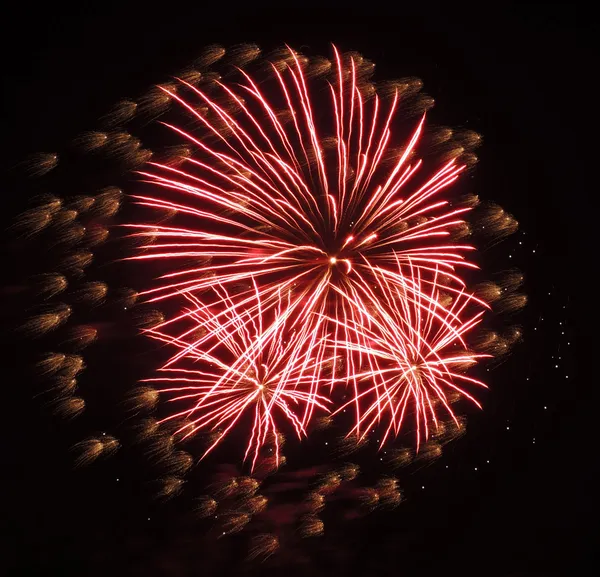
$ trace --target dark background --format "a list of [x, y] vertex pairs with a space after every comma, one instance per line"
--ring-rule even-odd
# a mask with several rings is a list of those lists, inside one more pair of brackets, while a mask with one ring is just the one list
[[[442, 459], [405, 480], [408, 502], [392, 514], [377, 516], [333, 537], [334, 554], [318, 554], [301, 568], [264, 566], [265, 572], [288, 574], [424, 575], [573, 576], [595, 574], [592, 537], [596, 522], [590, 467], [596, 462], [589, 413], [594, 385], [575, 358], [583, 358], [584, 341], [593, 334], [590, 320], [577, 330], [575, 308], [593, 302], [595, 290], [584, 267], [589, 248], [584, 153], [588, 121], [595, 116], [591, 79], [594, 29], [591, 12], [573, 4], [544, 5], [493, 3], [478, 7], [365, 3], [357, 8], [284, 4], [273, 6], [224, 4], [220, 6], [159, 2], [123, 6], [12, 5], [2, 16], [3, 65], [2, 164], [6, 171], [30, 152], [54, 150], [79, 132], [94, 127], [97, 119], [121, 96], [133, 96], [182, 67], [207, 44], [252, 41], [271, 49], [285, 42], [300, 50], [328, 54], [328, 43], [358, 51], [377, 62], [377, 78], [419, 75], [438, 104], [431, 114], [435, 122], [471, 128], [483, 134], [485, 141], [472, 185], [475, 192], [502, 205], [520, 221], [520, 232], [490, 256], [496, 269], [517, 266], [525, 272], [530, 305], [519, 321], [525, 328], [525, 340], [493, 376], [484, 412], [469, 421], [469, 433]], [[3, 528], [0, 569], [10, 575], [216, 575], [228, 571], [225, 559], [195, 558], [189, 536], [161, 521], [147, 522], [148, 512], [114, 483], [115, 475], [128, 475], [126, 462], [73, 474], [66, 448], [71, 440], [65, 425], [53, 423], [27, 406], [29, 384], [21, 369], [7, 360], [2, 378], [6, 432], [3, 438]], [[2, 223], [7, 224], [28, 200], [9, 175], [2, 187]]]

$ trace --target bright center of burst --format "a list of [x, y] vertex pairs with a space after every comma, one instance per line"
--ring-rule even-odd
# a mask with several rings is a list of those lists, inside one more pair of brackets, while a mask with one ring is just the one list
[[352, 269], [351, 261], [347, 258], [341, 259], [336, 258], [338, 257], [332, 256], [329, 258], [329, 262], [331, 266], [337, 266], [343, 262], [346, 266], [346, 273], [350, 273]]

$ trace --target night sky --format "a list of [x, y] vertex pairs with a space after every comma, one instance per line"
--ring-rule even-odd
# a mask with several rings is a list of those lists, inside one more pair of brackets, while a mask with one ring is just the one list
[[[284, 43], [319, 54], [329, 54], [329, 41], [344, 50], [357, 50], [377, 63], [376, 79], [418, 76], [437, 103], [430, 115], [434, 122], [476, 130], [485, 138], [469, 187], [483, 198], [497, 202], [520, 221], [519, 231], [483, 257], [490, 270], [518, 268], [524, 272], [529, 305], [514, 320], [524, 328], [524, 340], [490, 374], [483, 412], [470, 412], [467, 435], [448, 447], [441, 459], [398, 475], [407, 500], [395, 511], [372, 514], [327, 534], [324, 548], [308, 545], [300, 561], [294, 557], [242, 569], [249, 574], [297, 575], [392, 575], [574, 576], [594, 574], [593, 493], [590, 469], [595, 461], [590, 413], [594, 383], [577, 359], [593, 333], [591, 317], [576, 330], [576, 309], [593, 301], [595, 288], [582, 269], [588, 244], [586, 221], [587, 201], [581, 125], [594, 103], [588, 90], [593, 35], [592, 16], [576, 5], [516, 5], [502, 3], [474, 9], [434, 6], [381, 8], [367, 2], [360, 8], [309, 8], [303, 5], [234, 8], [162, 3], [125, 8], [12, 6], [2, 17], [4, 174], [2, 222], [5, 228], [27, 204], [29, 192], [12, 167], [31, 152], [56, 150], [81, 131], [92, 128], [114, 102], [164, 80], [196, 56], [203, 46], [216, 42], [226, 46], [248, 40], [270, 50]], [[84, 425], [56, 420], [37, 399], [28, 371], [27, 342], [13, 340], [10, 331], [3, 333], [3, 415], [8, 426], [3, 434], [2, 465], [4, 479], [0, 573], [11, 575], [227, 575], [239, 566], [220, 549], [196, 545], [206, 538], [173, 504], [163, 506], [140, 495], [134, 481], [136, 464], [120, 456], [74, 472], [69, 447], [86, 433]], [[95, 378], [111, 379], [110, 365]], [[12, 308], [4, 296], [2, 309]]]

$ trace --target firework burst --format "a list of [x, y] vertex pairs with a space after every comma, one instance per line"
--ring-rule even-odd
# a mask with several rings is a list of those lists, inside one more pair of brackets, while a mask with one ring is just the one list
[[[343, 324], [344, 331], [356, 338], [331, 344], [349, 353], [350, 363], [356, 372], [351, 377], [354, 393], [353, 398], [341, 407], [338, 411], [350, 406], [356, 409], [356, 424], [352, 432], [361, 440], [375, 426], [386, 421], [380, 447], [392, 436], [399, 434], [409, 408], [413, 408], [418, 451], [423, 437], [429, 439], [431, 422], [437, 431], [439, 424], [439, 406], [443, 407], [458, 426], [459, 422], [451, 407], [450, 393], [457, 392], [481, 407], [475, 398], [465, 389], [464, 385], [486, 387], [483, 383], [466, 375], [465, 371], [487, 355], [472, 353], [467, 349], [466, 336], [480, 323], [483, 310], [469, 317], [465, 313], [473, 299], [466, 293], [457, 293], [444, 308], [440, 303], [445, 300], [437, 284], [433, 282], [428, 288], [418, 292], [384, 282], [385, 291], [371, 294], [369, 299], [353, 302], [357, 308], [369, 308], [373, 312], [363, 311], [369, 322], [368, 326], [352, 320]], [[419, 284], [419, 273], [412, 267], [403, 274]]]
[[[415, 82], [399, 82], [378, 92], [366, 81], [373, 67], [357, 55], [341, 55], [335, 48], [332, 69], [312, 67], [308, 60], [289, 50], [258, 79], [238, 68], [239, 82], [214, 81], [209, 90], [185, 80], [160, 88], [197, 125], [194, 131], [165, 124], [188, 149], [179, 162], [151, 163], [140, 174], [155, 193], [133, 195], [136, 203], [177, 216], [182, 225], [130, 224], [133, 236], [151, 239], [133, 259], [163, 262], [168, 269], [155, 286], [141, 294], [151, 302], [180, 298], [194, 306], [161, 325], [160, 338], [180, 348], [169, 367], [177, 360], [208, 357], [216, 367], [220, 362], [204, 336], [191, 344], [170, 330], [183, 317], [214, 334], [224, 334], [224, 344], [265, 324], [264, 318], [275, 318], [266, 334], [235, 348], [236, 362], [220, 367], [229, 376], [201, 375], [206, 381], [187, 398], [214, 411], [197, 420], [192, 432], [203, 426], [225, 425], [227, 431], [238, 418], [239, 410], [264, 397], [271, 387], [256, 388], [263, 379], [262, 348], [287, 352], [278, 375], [311, 385], [302, 414], [293, 417], [302, 432], [318, 394], [328, 378], [330, 391], [340, 383], [353, 383], [357, 412], [362, 398], [375, 391], [379, 416], [383, 406], [382, 384], [358, 388], [367, 377], [376, 383], [384, 372], [378, 366], [386, 348], [404, 351], [399, 366], [418, 364], [422, 369], [413, 373], [412, 395], [401, 394], [404, 409], [409, 398], [416, 400], [418, 444], [422, 424], [426, 433], [425, 404], [434, 409], [425, 391], [432, 391], [445, 406], [443, 388], [465, 391], [453, 383], [457, 376], [439, 356], [438, 349], [458, 343], [474, 323], [460, 318], [474, 307], [485, 308], [485, 302], [468, 293], [459, 270], [477, 267], [465, 257], [474, 247], [451, 242], [463, 230], [471, 205], [452, 205], [446, 191], [466, 167], [458, 157], [465, 148], [436, 165], [418, 158], [425, 117], [407, 121], [401, 113], [405, 109], [414, 114], [424, 101], [415, 99]], [[425, 336], [421, 327], [407, 327], [408, 310], [415, 319], [429, 318]], [[357, 414], [356, 430], [372, 418], [373, 407]], [[391, 430], [398, 432], [405, 410], [393, 410]], [[256, 417], [261, 424], [251, 444], [275, 425]], [[282, 346], [280, 327], [284, 325], [294, 344]], [[207, 309], [215, 321], [197, 318]], [[448, 308], [439, 297], [443, 293], [454, 304]], [[277, 394], [263, 405], [277, 407]], [[375, 336], [379, 342], [376, 351], [368, 344]], [[474, 364], [479, 356], [469, 355], [468, 362]], [[447, 332], [443, 339], [432, 327]], [[333, 361], [332, 370], [320, 370]]]
[[[184, 401], [185, 408], [167, 417], [164, 421], [182, 418], [187, 422], [175, 432], [185, 439], [201, 429], [218, 430], [217, 439], [210, 445], [205, 454], [209, 453], [248, 412], [252, 414], [252, 427], [244, 458], [252, 454], [252, 469], [256, 464], [262, 446], [269, 441], [278, 466], [280, 441], [276, 419], [277, 415], [289, 422], [298, 437], [306, 436], [306, 425], [315, 409], [328, 410], [329, 399], [319, 394], [326, 366], [332, 366], [332, 357], [316, 358], [311, 354], [311, 344], [319, 350], [325, 350], [319, 341], [311, 342], [316, 336], [322, 340], [327, 338], [311, 327], [304, 330], [288, 330], [287, 325], [290, 297], [281, 300], [271, 319], [262, 312], [258, 288], [255, 284], [257, 315], [251, 310], [241, 314], [222, 286], [214, 290], [231, 305], [224, 311], [215, 313], [212, 307], [204, 305], [189, 292], [185, 295], [190, 305], [184, 313], [147, 331], [153, 338], [174, 345], [178, 351], [159, 371], [161, 376], [146, 380], [158, 384], [171, 402]], [[191, 323], [191, 328], [172, 338], [168, 329], [181, 322]]]

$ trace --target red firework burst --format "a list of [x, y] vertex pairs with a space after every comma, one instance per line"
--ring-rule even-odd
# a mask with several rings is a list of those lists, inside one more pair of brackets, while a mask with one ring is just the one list
[[[279, 433], [276, 421], [278, 415], [290, 423], [300, 439], [306, 432], [305, 424], [316, 407], [327, 411], [329, 400], [318, 393], [326, 366], [331, 366], [333, 358], [315, 358], [311, 353], [311, 346], [320, 347], [320, 341], [312, 342], [313, 338], [326, 339], [314, 330], [288, 330], [289, 299], [282, 299], [271, 317], [262, 313], [259, 289], [255, 284], [257, 315], [251, 308], [241, 314], [223, 287], [215, 287], [215, 291], [232, 305], [224, 311], [216, 312], [189, 293], [184, 294], [191, 306], [178, 317], [147, 331], [152, 338], [174, 345], [178, 351], [159, 371], [161, 376], [144, 381], [158, 383], [171, 402], [183, 401], [186, 407], [163, 420], [185, 419], [185, 423], [174, 433], [184, 439], [201, 430], [210, 429], [219, 431], [217, 438], [204, 453], [209, 453], [247, 413], [251, 413], [253, 423], [244, 458], [253, 452], [252, 469], [255, 465], [262, 446], [269, 442], [274, 450], [276, 463], [279, 464]], [[175, 337], [171, 336], [173, 326], [183, 321], [192, 321], [192, 327]]]
[[[392, 286], [384, 279], [382, 283], [384, 291], [371, 292], [368, 298], [353, 303], [369, 320], [368, 326], [352, 320], [341, 324], [351, 340], [333, 342], [332, 346], [347, 352], [347, 361], [354, 371], [350, 379], [354, 386], [354, 397], [337, 411], [353, 405], [356, 411], [356, 425], [351, 432], [362, 440], [371, 428], [384, 422], [385, 431], [380, 441], [382, 447], [391, 434], [398, 436], [409, 406], [413, 406], [418, 450], [423, 432], [425, 439], [429, 439], [429, 422], [438, 427], [438, 407], [442, 405], [459, 427], [459, 422], [451, 408], [449, 393], [456, 392], [480, 406], [476, 399], [463, 388], [463, 383], [485, 387], [485, 384], [464, 374], [465, 370], [476, 364], [479, 359], [490, 355], [470, 353], [464, 337], [480, 323], [483, 310], [469, 317], [464, 314], [473, 298], [462, 292], [452, 297], [443, 294], [435, 282], [425, 291], [418, 292], [410, 289], [408, 284], [403, 288], [398, 284]], [[406, 271], [406, 277], [419, 283], [419, 273], [412, 269]]]
[[[454, 228], [461, 226], [470, 207], [453, 207], [444, 193], [465, 168], [454, 157], [430, 169], [417, 154], [424, 127], [424, 115], [404, 137], [398, 125], [403, 102], [408, 99], [412, 83], [398, 83], [389, 97], [379, 96], [364, 80], [365, 63], [355, 57], [344, 57], [335, 50], [335, 73], [324, 83], [317, 82], [309, 64], [292, 50], [259, 81], [241, 69], [239, 83], [216, 80], [211, 89], [202, 89], [184, 80], [163, 90], [199, 127], [191, 133], [169, 123], [165, 125], [196, 152], [177, 163], [151, 163], [141, 174], [157, 193], [133, 197], [140, 204], [178, 215], [186, 225], [131, 224], [135, 235], [153, 239], [135, 259], [161, 260], [173, 269], [143, 294], [150, 302], [182, 297], [191, 306], [150, 333], [179, 349], [164, 369], [171, 380], [187, 380], [187, 388], [168, 388], [164, 391], [192, 404], [176, 415], [195, 416], [187, 434], [203, 428], [232, 428], [245, 408], [254, 407], [255, 419], [246, 455], [254, 448], [255, 457], [267, 434], [276, 435], [274, 412], [276, 408], [303, 434], [315, 405], [327, 405], [321, 389], [343, 383], [353, 383], [357, 433], [388, 412], [390, 420], [386, 435], [399, 432], [410, 399], [414, 402], [418, 442], [430, 416], [435, 421], [435, 399], [449, 409], [444, 390], [465, 392], [456, 382], [471, 380], [451, 367], [476, 363], [478, 355], [448, 353], [478, 321], [485, 303], [468, 294], [460, 270], [476, 266], [465, 258], [474, 247], [449, 241]], [[183, 359], [207, 362], [216, 369], [173, 377]], [[181, 333], [176, 327], [183, 320], [194, 325]], [[176, 265], [197, 258], [198, 266]], [[205, 336], [190, 338], [199, 329], [208, 331]], [[440, 295], [446, 295], [452, 304], [446, 305]], [[297, 413], [289, 403], [303, 407]]]

